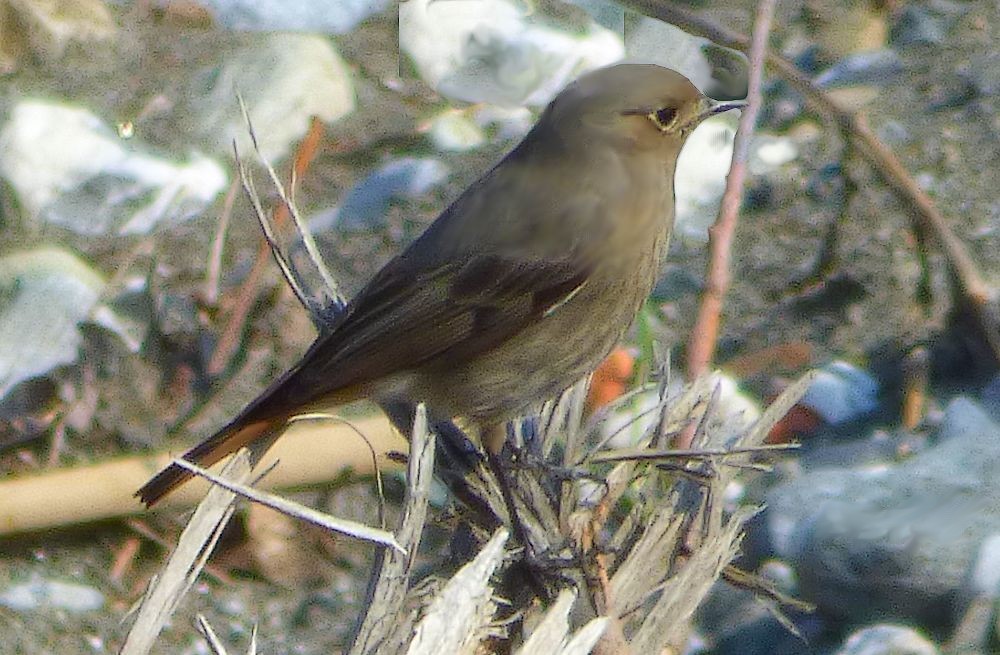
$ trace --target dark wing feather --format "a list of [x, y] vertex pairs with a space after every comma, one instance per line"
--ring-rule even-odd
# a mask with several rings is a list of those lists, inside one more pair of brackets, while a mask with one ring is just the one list
[[349, 304], [343, 318], [317, 340], [298, 363], [246, 409], [230, 425], [269, 419], [286, 412], [289, 407], [301, 406], [334, 394], [339, 390], [367, 383], [394, 373], [416, 368], [431, 361], [464, 360], [492, 349], [544, 316], [586, 282], [590, 268], [578, 262], [529, 261], [512, 256], [477, 255], [424, 272], [415, 271], [400, 258], [387, 265]]

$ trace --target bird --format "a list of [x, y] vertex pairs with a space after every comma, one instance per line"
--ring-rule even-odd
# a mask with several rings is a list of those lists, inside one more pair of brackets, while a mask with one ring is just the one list
[[[504, 446], [507, 422], [568, 387], [593, 370], [624, 336], [651, 290], [667, 250], [674, 214], [674, 176], [679, 152], [689, 134], [707, 117], [744, 106], [743, 102], [717, 102], [704, 95], [683, 75], [659, 65], [625, 63], [590, 71], [569, 84], [547, 106], [521, 142], [461, 194], [413, 242], [378, 271], [296, 363], [222, 428], [184, 454], [183, 459], [207, 467], [245, 446], [266, 451], [293, 417], [369, 398], [386, 407], [424, 403], [430, 418], [461, 421], [471, 440], [495, 456]], [[135, 494], [150, 507], [193, 475], [175, 462], [157, 474]]]

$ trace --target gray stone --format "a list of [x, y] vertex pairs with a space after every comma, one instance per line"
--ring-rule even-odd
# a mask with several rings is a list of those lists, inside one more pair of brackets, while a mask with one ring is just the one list
[[348, 192], [340, 206], [329, 211], [320, 213], [308, 220], [311, 231], [320, 233], [333, 229], [357, 231], [381, 228], [390, 205], [397, 200], [418, 198], [443, 182], [451, 172], [440, 159], [405, 157], [389, 162], [362, 180]]
[[950, 21], [942, 14], [916, 4], [908, 4], [903, 7], [891, 32], [891, 39], [894, 44], [899, 46], [920, 45], [938, 45], [944, 41]]
[[883, 624], [867, 627], [849, 636], [842, 648], [837, 651], [835, 655], [936, 655], [940, 652], [935, 645], [913, 628], [903, 626]]
[[972, 60], [967, 68], [966, 74], [978, 93], [983, 96], [992, 96], [1000, 93], [1000, 53], [995, 49], [980, 54]]
[[904, 72], [903, 64], [898, 54], [893, 49], [860, 52], [845, 57], [818, 75], [813, 82], [824, 88], [833, 88], [848, 87], [860, 85], [881, 85], [888, 84]]
[[[957, 398], [947, 406], [935, 445], [902, 463], [861, 469], [819, 469], [774, 489], [768, 496], [765, 521], [774, 550], [796, 568], [802, 593], [828, 615], [864, 621], [878, 615], [938, 623], [955, 620], [956, 600], [969, 594], [964, 590], [979, 560], [982, 543], [1000, 531], [1000, 429], [978, 405], [965, 398]], [[994, 579], [985, 572], [979, 579]]]
[[879, 405], [878, 401], [879, 385], [870, 373], [847, 362], [838, 360], [828, 364], [818, 371], [815, 380], [799, 402], [815, 412], [830, 425], [839, 425], [856, 420], [875, 411]]
[[248, 154], [251, 147], [247, 127], [237, 101], [237, 91], [241, 94], [246, 104], [263, 155], [273, 162], [285, 156], [295, 142], [304, 136], [314, 115], [324, 122], [332, 122], [355, 110], [355, 96], [349, 70], [329, 40], [324, 36], [279, 33], [254, 36], [253, 40], [225, 59], [223, 64], [205, 69], [195, 75], [187, 96], [191, 98], [192, 128], [201, 133], [214, 152], [230, 156], [235, 139], [241, 153]]

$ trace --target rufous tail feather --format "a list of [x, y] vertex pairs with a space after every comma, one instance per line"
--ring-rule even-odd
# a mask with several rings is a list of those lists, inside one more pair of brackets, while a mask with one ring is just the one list
[[[250, 423], [236, 429], [228, 428], [216, 434], [197, 445], [184, 454], [182, 458], [203, 467], [208, 467], [244, 447], [253, 444], [266, 437], [267, 433], [278, 427], [280, 423], [272, 419]], [[176, 488], [191, 479], [195, 474], [175, 464], [170, 464], [135, 493], [147, 507], [151, 507]]]

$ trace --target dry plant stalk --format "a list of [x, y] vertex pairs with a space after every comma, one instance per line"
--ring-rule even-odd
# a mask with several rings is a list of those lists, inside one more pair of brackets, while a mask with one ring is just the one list
[[[426, 413], [422, 405], [418, 407], [412, 434], [408, 473], [407, 499], [397, 537], [405, 549], [403, 553], [394, 550], [380, 549], [376, 555], [366, 601], [367, 611], [359, 621], [358, 629], [349, 652], [353, 655], [360, 655], [377, 652], [391, 642], [401, 645], [400, 641], [401, 633], [408, 633], [410, 621], [402, 619], [411, 617], [402, 611], [427, 514], [428, 496], [434, 468], [434, 435], [428, 431]], [[404, 635], [402, 643], [409, 641]], [[392, 626], [393, 630], [386, 630], [387, 626]]]
[[[732, 161], [716, 222], [709, 229], [709, 256], [705, 285], [696, 321], [692, 329], [688, 351], [687, 374], [693, 378], [704, 374], [710, 370], [718, 338], [724, 297], [730, 284], [730, 254], [735, 233], [747, 175], [750, 146], [762, 100], [763, 65], [776, 0], [759, 0], [749, 52], [748, 104], [742, 112], [733, 145]], [[682, 448], [691, 445], [686, 439], [687, 433], [683, 433], [676, 444]]]
[[[517, 653], [592, 652], [632, 653], [681, 651], [689, 636], [692, 616], [738, 551], [743, 524], [756, 511], [752, 508], [725, 513], [721, 504], [722, 492], [753, 454], [774, 451], [756, 447], [809, 386], [813, 377], [809, 374], [787, 389], [757, 421], [733, 436], [731, 424], [720, 413], [714, 376], [704, 376], [674, 397], [663, 397], [660, 408], [666, 420], [654, 424], [641, 439], [635, 460], [619, 461], [608, 470], [597, 498], [564, 470], [543, 466], [514, 469], [515, 497], [539, 561], [533, 564], [559, 598], [546, 610], [533, 595], [505, 599], [502, 592], [524, 550], [510, 544], [504, 557], [505, 530], [488, 534], [476, 558], [433, 594], [420, 584], [409, 591], [408, 609], [393, 620], [379, 622], [383, 647], [354, 653], [482, 653], [494, 639], [522, 645]], [[698, 479], [678, 475], [642, 455], [640, 446], [658, 443], [661, 431], [677, 431], [694, 419], [698, 421], [695, 453], [683, 453], [683, 468]], [[573, 403], [562, 403], [536, 448], [559, 450], [557, 442], [565, 440], [565, 426], [578, 420]], [[512, 629], [510, 618], [520, 616], [524, 625], [538, 625], [524, 637]], [[585, 625], [573, 625], [568, 608], [576, 603]], [[576, 469], [581, 475], [599, 459], [598, 452]], [[483, 518], [466, 508], [466, 519], [475, 525]], [[567, 522], [558, 521], [564, 502], [570, 505]], [[585, 650], [560, 651], [571, 643], [587, 645]], [[623, 518], [619, 508], [631, 502], [633, 509]], [[652, 451], [663, 459], [670, 453]]]
[[[120, 655], [143, 655], [149, 652], [156, 638], [198, 576], [234, 510], [236, 494], [221, 487], [213, 486], [190, 520], [179, 538], [178, 545], [160, 572], [151, 582], [146, 594], [138, 606], [136, 618], [120, 651]], [[236, 454], [224, 467], [222, 473], [227, 477], [242, 480], [249, 478], [251, 468], [249, 454], [244, 450]]]

